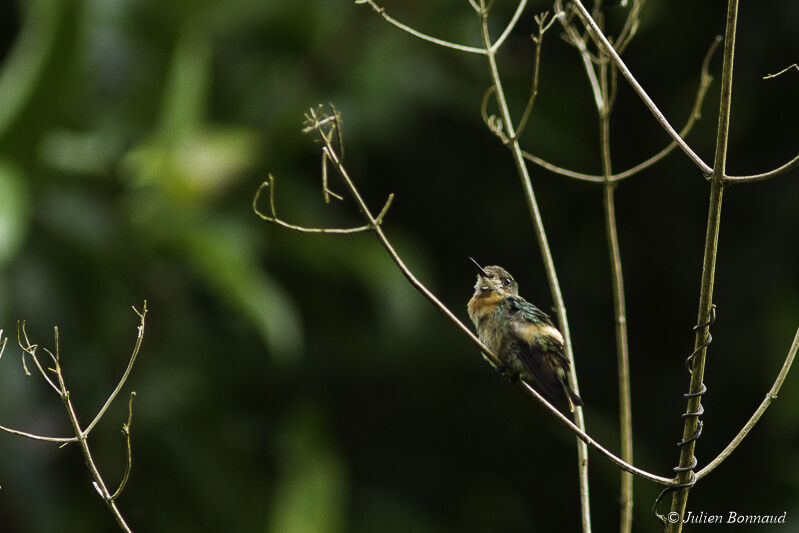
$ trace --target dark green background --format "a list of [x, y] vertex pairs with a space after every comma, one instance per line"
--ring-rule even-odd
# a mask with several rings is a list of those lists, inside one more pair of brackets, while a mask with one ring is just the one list
[[[66, 377], [83, 422], [90, 420], [118, 379], [133, 345], [137, 320], [130, 308], [146, 299], [150, 310], [143, 350], [124, 393], [92, 434], [91, 443], [109, 485], [116, 486], [125, 461], [120, 428], [127, 414], [126, 391], [137, 390], [133, 428], [134, 469], [119, 506], [135, 531], [404, 532], [577, 531], [579, 520], [574, 438], [520, 389], [507, 384], [482, 361], [474, 346], [407, 283], [372, 236], [302, 236], [262, 222], [250, 210], [253, 193], [270, 171], [277, 179], [279, 212], [290, 221], [310, 225], [361, 225], [351, 199], [325, 207], [319, 191], [318, 145], [299, 131], [306, 109], [331, 101], [343, 112], [347, 167], [375, 211], [391, 191], [397, 196], [384, 228], [416, 274], [463, 319], [475, 276], [468, 255], [514, 272], [524, 296], [549, 310], [551, 297], [511, 156], [480, 122], [479, 105], [489, 81], [486, 60], [431, 46], [391, 27], [368, 9], [346, 1], [33, 0], [3, 3], [0, 32], [0, 326], [11, 339], [0, 364], [0, 423], [46, 434], [69, 433], [61, 402], [38, 376], [24, 378], [14, 334], [17, 320], [27, 320], [34, 343], [52, 347], [52, 326], [59, 325]], [[636, 465], [664, 476], [675, 465], [688, 377], [682, 363], [692, 348], [709, 186], [686, 157], [677, 151], [659, 165], [621, 184], [617, 192], [618, 219], [628, 299]], [[730, 187], [725, 194], [715, 300], [720, 312], [706, 373], [705, 428], [697, 449], [701, 466], [723, 449], [771, 387], [799, 321], [799, 173], [768, 182]], [[618, 450], [617, 384], [610, 283], [599, 187], [531, 170], [568, 309], [589, 432], [611, 449]], [[799, 2], [741, 2], [728, 169], [732, 174], [759, 173], [791, 159], [799, 148], [799, 72], [761, 80], [799, 59], [796, 31]], [[93, 489], [79, 451], [0, 433], [0, 529], [4, 532], [115, 531], [115, 525]], [[733, 457], [692, 491], [688, 507], [697, 513], [789, 514], [787, 530], [799, 530], [799, 384], [790, 376], [779, 399]], [[682, 125], [691, 107], [705, 50], [724, 24], [725, 2], [649, 2], [638, 34], [624, 58], [672, 123]], [[599, 172], [598, 122], [581, 64], [556, 27], [545, 37], [539, 98], [522, 144], [529, 151], [576, 170]], [[611, 128], [614, 169], [622, 170], [660, 150], [668, 138], [622, 81]], [[387, 2], [388, 11], [416, 28], [460, 42], [479, 44], [478, 22], [465, 0], [441, 2]], [[552, 7], [534, 0], [499, 58], [513, 114], [518, 117], [530, 87], [532, 14]], [[590, 473], [595, 532], [617, 529], [619, 472], [591, 451]], [[706, 161], [712, 161], [719, 85], [715, 81], [689, 142]], [[658, 531], [649, 510], [658, 488], [636, 479], [635, 531]], [[510, 17], [516, 2], [497, 0], [491, 20], [495, 36]], [[609, 9], [609, 24], [618, 31], [620, 10]]]

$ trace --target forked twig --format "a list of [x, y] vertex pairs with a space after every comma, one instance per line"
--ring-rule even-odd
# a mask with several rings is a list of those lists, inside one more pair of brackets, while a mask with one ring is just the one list
[[[275, 178], [269, 173], [268, 180], [263, 182], [256, 191], [252, 204], [254, 212], [261, 218], [266, 221], [297, 232], [317, 234], [351, 234], [365, 232], [373, 229], [368, 225], [349, 228], [318, 228], [301, 226], [289, 223], [281, 219], [277, 216], [274, 197], [275, 192]], [[269, 203], [270, 209], [269, 214], [264, 213], [258, 209], [259, 198], [264, 188], [269, 188]], [[391, 193], [376, 219], [376, 223], [381, 224], [393, 201], [394, 197], [393, 193]], [[323, 190], [327, 191], [326, 184], [323, 184]], [[326, 151], [323, 156], [323, 160], [327, 158]], [[322, 168], [327, 168], [324, 164]]]
[[[699, 84], [691, 112], [679, 135], [684, 138], [690, 133], [697, 120], [701, 118], [701, 109], [706, 95], [713, 81], [713, 77], [709, 72], [709, 65], [710, 59], [721, 42], [720, 35], [714, 41], [709, 48], [703, 61]], [[525, 150], [523, 154], [526, 159], [556, 174], [580, 180], [598, 183], [605, 183], [605, 178], [600, 175], [578, 172], [555, 165]], [[620, 181], [637, 174], [658, 162], [671, 153], [678, 146], [677, 141], [673, 141], [659, 152], [646, 160], [624, 171], [612, 174], [608, 179], [612, 182]], [[799, 164], [799, 155], [794, 165]], [[786, 168], [783, 172], [791, 169]]]
[[534, 63], [531, 91], [527, 103], [514, 133], [514, 138], [519, 138], [525, 128], [536, 99], [538, 92], [540, 65], [541, 51], [544, 34], [553, 24], [558, 19], [554, 17], [547, 22], [548, 13], [546, 11], [538, 15], [535, 15], [534, 19], [537, 25], [538, 30], [537, 35], [530, 35], [535, 44]]
[[[125, 370], [117, 385], [86, 429], [82, 429], [71, 398], [71, 394], [64, 379], [60, 357], [59, 329], [54, 327], [54, 352], [44, 349], [54, 365], [45, 369], [41, 364], [37, 354], [38, 346], [29, 340], [25, 322], [18, 323], [18, 343], [23, 352], [22, 361], [26, 375], [30, 375], [25, 363], [26, 355], [31, 358], [42, 376], [48, 384], [60, 397], [64, 405], [75, 436], [71, 437], [52, 437], [39, 435], [1, 426], [0, 430], [8, 433], [42, 441], [57, 442], [63, 445], [74, 442], [78, 443], [92, 478], [92, 484], [105, 503], [120, 528], [127, 533], [131, 531], [115, 502], [128, 481], [132, 466], [132, 453], [130, 439], [132, 419], [132, 403], [135, 392], [131, 393], [128, 419], [122, 430], [126, 437], [127, 463], [121, 484], [112, 496], [95, 463], [88, 441], [89, 434], [105, 414], [127, 380], [140, 350], [143, 339], [147, 306], [146, 300], [141, 312], [133, 308], [140, 320], [135, 345]], [[55, 376], [55, 382], [49, 377], [48, 372]]]
[[369, 6], [386, 21], [396, 27], [418, 38], [446, 48], [454, 49], [463, 52], [484, 55], [485, 51], [484, 49], [467, 46], [436, 38], [419, 31], [400, 22], [387, 14], [384, 8], [380, 6], [373, 0], [355, 0], [355, 3], [361, 5], [365, 4]]
[[592, 34], [594, 38], [601, 47], [612, 59], [619, 70], [656, 119], [683, 151], [699, 168], [705, 176], [709, 176], [713, 170], [698, 156], [674, 129], [631, 72], [599, 28], [580, 0], [571, 0], [571, 4], [575, 7], [579, 17]]

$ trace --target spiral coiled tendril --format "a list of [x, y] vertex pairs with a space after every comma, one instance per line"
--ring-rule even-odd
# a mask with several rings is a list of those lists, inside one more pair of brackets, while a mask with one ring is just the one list
[[[652, 511], [655, 516], [662, 524], [665, 531], [667, 524], [666, 517], [657, 511], [657, 507], [667, 494], [679, 489], [692, 487], [696, 482], [696, 475], [694, 471], [698, 462], [695, 454], [691, 459], [691, 463], [686, 466], [678, 466], [673, 468], [674, 474], [678, 475], [688, 471], [690, 475], [688, 482], [672, 485], [665, 488], [658, 496], [653, 504]], [[704, 342], [699, 345], [685, 360], [686, 369], [692, 376], [695, 356], [710, 345], [712, 341], [712, 336], [709, 329], [716, 321], [716, 307], [714, 303], [711, 307], [709, 321], [693, 326], [693, 332], [706, 327], [708, 331]], [[677, 447], [681, 450], [685, 446], [699, 438], [703, 428], [703, 422], [699, 419], [705, 412], [700, 400], [696, 411], [683, 413], [680, 417], [684, 420], [692, 417], [697, 419], [696, 431], [690, 436], [677, 443]], [[699, 391], [682, 394], [686, 400], [704, 395], [707, 391], [706, 385], [701, 382]]]

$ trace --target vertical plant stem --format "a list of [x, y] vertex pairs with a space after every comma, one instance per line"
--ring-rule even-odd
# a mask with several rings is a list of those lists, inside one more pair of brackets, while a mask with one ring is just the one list
[[[738, 0], [728, 0], [728, 7], [725, 34], [720, 107], [717, 131], [715, 159], [712, 175], [707, 226], [706, 232], [700, 296], [697, 324], [704, 324], [710, 322], [722, 202], [726, 165], [727, 148], [728, 144], [734, 52], [738, 5]], [[702, 388], [707, 349], [705, 347], [697, 352], [694, 358], [686, 413], [695, 413], [699, 408], [702, 399], [699, 392]], [[672, 533], [681, 532], [690, 486], [675, 490], [672, 500], [671, 511], [677, 513], [679, 520], [668, 524], [668, 531]], [[679, 467], [687, 468], [694, 463], [695, 440], [682, 447], [679, 460]], [[684, 421], [683, 440], [690, 439], [696, 432], [699, 424], [697, 416], [687, 416]], [[695, 350], [705, 343], [709, 332], [707, 326], [696, 329]], [[688, 484], [696, 477], [692, 470], [680, 472], [678, 479], [679, 483]]]
[[[633, 461], [633, 447], [629, 361], [629, 354], [626, 315], [626, 306], [623, 275], [615, 210], [614, 193], [617, 183], [611, 181], [612, 171], [610, 148], [610, 117], [611, 107], [609, 95], [608, 76], [608, 68], [615, 68], [608, 61], [604, 61], [601, 66], [600, 74], [601, 92], [604, 105], [600, 112], [600, 124], [601, 156], [602, 161], [604, 184], [604, 193], [603, 204], [611, 273], [615, 321], [620, 424], [621, 455], [627, 463]], [[620, 492], [620, 533], [630, 533], [632, 528], [633, 494], [633, 476], [627, 472], [621, 471]]]
[[[510, 114], [496, 62], [495, 51], [492, 47], [488, 30], [487, 17], [487, 10], [484, 5], [481, 11], [482, 33], [497, 103], [501, 113], [504, 128], [509, 137], [508, 143], [520, 178], [529, 212], [531, 216], [536, 237], [541, 253], [560, 328], [564, 338], [564, 347], [571, 364], [571, 371], [569, 375], [569, 384], [578, 395], [579, 389], [565, 305], [556, 272], [540, 212], [522, 152], [517, 139], [514, 134], [515, 130]], [[577, 439], [578, 470], [580, 490], [582, 532], [587, 533], [591, 532], [590, 503], [588, 477], [588, 447], [582, 440]], [[585, 423], [582, 408], [577, 405], [574, 412], [574, 422], [581, 430], [585, 431]]]
[[[584, 58], [584, 64], [595, 95], [599, 122], [603, 188], [603, 207], [610, 264], [614, 307], [619, 401], [621, 455], [629, 462], [633, 461], [633, 448], [628, 338], [627, 331], [624, 283], [616, 218], [614, 193], [617, 183], [612, 180], [612, 165], [610, 145], [610, 117], [613, 105], [613, 82], [609, 83], [609, 76], [615, 76], [615, 67], [607, 51], [601, 50], [598, 64], [599, 76], [595, 75], [594, 64], [589, 58], [586, 62], [587, 54], [581, 54]], [[633, 489], [633, 477], [627, 472], [622, 471], [620, 481], [620, 524], [619, 529], [621, 533], [630, 533], [632, 528], [634, 494]], [[604, 32], [605, 26], [601, 0], [596, 0], [594, 6], [594, 18], [599, 29]]]

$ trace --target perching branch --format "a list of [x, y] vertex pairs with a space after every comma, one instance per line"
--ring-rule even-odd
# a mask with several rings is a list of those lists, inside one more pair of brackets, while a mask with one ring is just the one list
[[[9, 433], [33, 439], [64, 444], [75, 442], [79, 444], [85, 462], [93, 480], [92, 484], [103, 500], [120, 528], [127, 533], [131, 531], [115, 502], [128, 480], [132, 464], [130, 437], [130, 430], [132, 422], [132, 402], [135, 392], [131, 394], [129, 405], [129, 415], [127, 423], [123, 425], [123, 432], [126, 436], [127, 460], [125, 473], [119, 487], [112, 496], [95, 463], [88, 441], [89, 434], [107, 411], [110, 405], [126, 382], [140, 349], [143, 338], [147, 309], [145, 301], [141, 312], [133, 308], [140, 320], [135, 345], [127, 366], [115, 389], [110, 395], [93, 420], [85, 429], [81, 428], [78, 417], [71, 400], [71, 395], [64, 379], [60, 358], [60, 345], [58, 327], [54, 331], [54, 353], [44, 347], [53, 364], [45, 369], [41, 364], [37, 355], [38, 345], [31, 343], [24, 322], [18, 324], [18, 342], [22, 352], [22, 362], [26, 375], [30, 375], [25, 362], [27, 356], [32, 359], [43, 378], [59, 396], [64, 404], [68, 418], [73, 429], [75, 437], [48, 437], [1, 426], [0, 429]], [[55, 376], [55, 382], [50, 378], [49, 373]]]
[[[372, 228], [376, 236], [398, 268], [410, 283], [472, 341], [492, 364], [500, 365], [499, 360], [460, 319], [419, 280], [401, 258], [369, 209], [330, 141], [333, 133], [330, 129], [340, 122], [340, 116], [334, 107], [329, 114], [324, 112], [321, 106], [308, 114], [310, 121], [304, 131], [316, 131], [336, 170]], [[580, 439], [626, 471], [653, 482], [669, 486], [674, 484], [674, 479], [655, 475], [627, 463], [606, 449], [565, 416], [533, 389], [528, 389], [533, 396], [554, 416], [576, 434]]]
[[794, 339], [781, 369], [774, 383], [764, 399], [745, 425], [720, 454], [707, 465], [695, 474], [697, 481], [711, 472], [723, 462], [739, 445], [777, 397], [790, 369], [796, 354], [799, 349], [799, 329], [797, 329]]

